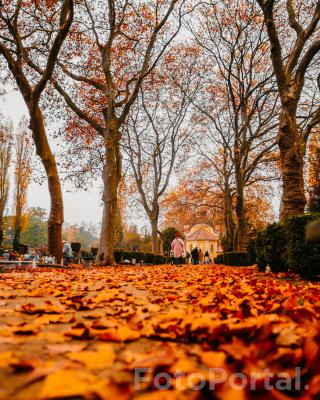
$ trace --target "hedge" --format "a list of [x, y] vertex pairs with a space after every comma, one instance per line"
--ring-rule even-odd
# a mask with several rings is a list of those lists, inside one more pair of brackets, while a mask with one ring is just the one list
[[81, 248], [81, 243], [77, 242], [72, 242], [71, 245], [72, 251], [76, 253], [80, 252]]
[[268, 264], [266, 257], [265, 250], [264, 251], [265, 235], [266, 237], [265, 231], [259, 231], [257, 234], [255, 242], [256, 258], [256, 263], [258, 268], [261, 272], [265, 271]]
[[114, 256], [116, 263], [120, 263], [124, 261], [125, 260], [129, 260], [131, 263], [134, 259], [136, 263], [145, 262], [143, 263], [149, 264], [160, 265], [169, 263], [169, 258], [166, 257], [162, 255], [158, 255], [151, 253], [146, 253], [134, 251], [118, 249], [114, 251]]
[[320, 214], [307, 214], [300, 216], [294, 216], [290, 217], [283, 222], [270, 224], [262, 231], [258, 232], [255, 241], [255, 248], [257, 257], [257, 266], [262, 272], [268, 264], [273, 272], [285, 272], [290, 269], [298, 273], [303, 277], [308, 278], [313, 278], [320, 275], [320, 243], [307, 242], [306, 237], [306, 229], [309, 223], [320, 219]]
[[288, 237], [287, 251], [289, 266], [303, 277], [308, 278], [313, 278], [320, 274], [320, 243], [315, 243], [307, 242], [305, 235], [307, 225], [313, 221], [320, 219], [320, 214], [316, 213], [312, 214], [306, 214], [302, 216], [294, 216], [289, 218], [286, 222]]
[[257, 237], [255, 235], [254, 237], [250, 237], [248, 241], [247, 247], [248, 259], [251, 265], [253, 265], [257, 263], [257, 259], [256, 244]]
[[224, 252], [226, 253], [219, 254], [214, 260], [215, 264], [220, 264], [230, 266], [248, 266], [252, 265], [249, 260], [248, 253], [246, 252]]
[[260, 252], [260, 258], [262, 255], [262, 258], [270, 268], [272, 272], [284, 272], [288, 271], [288, 258], [287, 251], [288, 239], [287, 226], [282, 223], [274, 223], [267, 226], [261, 238], [261, 242], [262, 248]]
[[[166, 264], [170, 263], [170, 258], [166, 257], [162, 255], [156, 255], [152, 253], [146, 253], [128, 250], [116, 249], [114, 253], [115, 262], [119, 264], [126, 260], [130, 261], [131, 264], [134, 259], [136, 263], [142, 263], [160, 265]], [[82, 257], [94, 257], [96, 256], [95, 252], [89, 252], [82, 249], [81, 254]]]

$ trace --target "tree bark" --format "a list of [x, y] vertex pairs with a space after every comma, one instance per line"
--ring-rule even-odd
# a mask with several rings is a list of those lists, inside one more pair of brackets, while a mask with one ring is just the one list
[[241, 194], [241, 190], [237, 195], [235, 210], [236, 210], [237, 222], [237, 227], [235, 235], [234, 246], [234, 250], [236, 251], [240, 251], [245, 249], [247, 244], [248, 238], [248, 230], [246, 216], [244, 201], [243, 190], [242, 193]]
[[[320, 1], [313, 2], [315, 7], [308, 24], [301, 25], [297, 16], [295, 7], [292, 1], [287, 1], [286, 6], [289, 25], [296, 36], [296, 39], [288, 54], [284, 55], [277, 25], [275, 21], [275, 0], [257, 0], [263, 12], [270, 44], [270, 55], [277, 82], [281, 103], [279, 119], [278, 145], [279, 147], [282, 173], [283, 191], [280, 217], [283, 220], [292, 215], [299, 215], [304, 213], [306, 202], [304, 187], [304, 158], [306, 150], [306, 143], [308, 136], [301, 135], [298, 128], [296, 113], [305, 81], [305, 76], [309, 67], [320, 50], [320, 41], [317, 35], [320, 13]], [[307, 131], [313, 127], [313, 123], [317, 123], [317, 113], [315, 113], [316, 119], [311, 118], [311, 124]]]
[[247, 243], [248, 239], [248, 231], [246, 215], [245, 207], [244, 192], [244, 172], [241, 164], [241, 152], [238, 144], [235, 145], [234, 156], [235, 179], [236, 185], [236, 202], [235, 209], [237, 221], [236, 222], [236, 227], [234, 235], [234, 251], [240, 251], [246, 248]]
[[235, 209], [237, 220], [236, 228], [234, 236], [234, 251], [240, 251], [245, 249], [247, 244], [248, 238], [248, 230], [246, 214], [245, 208], [244, 193], [244, 182], [243, 175], [241, 170], [241, 166], [235, 161], [235, 167], [236, 189], [236, 202]]
[[44, 120], [40, 108], [29, 103], [30, 121], [30, 125], [32, 132], [37, 153], [41, 160], [46, 172], [50, 197], [50, 211], [48, 221], [48, 253], [56, 258], [56, 262], [60, 263], [62, 256], [62, 239], [63, 209], [63, 202], [61, 186], [56, 163], [55, 158], [50, 148], [45, 130]]
[[151, 231], [152, 243], [152, 251], [154, 254], [158, 254], [159, 253], [158, 238], [158, 220], [157, 218], [150, 221], [151, 223], [152, 233]]
[[119, 133], [116, 129], [114, 132], [106, 133], [106, 157], [103, 176], [104, 187], [103, 196], [103, 212], [102, 225], [101, 229], [99, 247], [96, 260], [96, 264], [100, 266], [110, 266], [114, 264], [114, 259], [113, 250], [114, 252], [116, 225], [117, 221], [118, 199], [118, 188], [121, 177], [121, 158], [119, 146]]
[[[13, 24], [9, 17], [2, 18], [9, 29], [11, 37], [0, 42], [0, 52], [4, 57], [22, 95], [28, 108], [30, 116], [30, 124], [37, 153], [41, 159], [47, 175], [51, 205], [48, 223], [48, 251], [60, 263], [62, 256], [62, 242], [63, 204], [61, 187], [54, 155], [51, 151], [45, 129], [44, 120], [39, 104], [40, 97], [49, 81], [51, 80], [60, 50], [69, 32], [73, 19], [74, 4], [72, 0], [65, 0], [62, 4], [60, 12], [59, 25], [58, 29], [53, 29], [56, 33], [54, 39], [48, 31], [48, 38], [53, 39], [52, 45], [48, 53], [45, 70], [40, 69], [41, 77], [36, 84], [32, 73], [29, 81], [23, 71], [22, 65], [26, 63], [33, 64], [28, 56], [30, 55], [23, 46], [24, 39], [22, 39], [19, 31], [18, 20], [22, 2], [18, 2], [14, 15]], [[5, 41], [10, 43], [10, 48], [6, 47]], [[15, 50], [11, 49], [14, 44]]]
[[20, 231], [17, 229], [15, 229], [13, 241], [13, 249], [14, 251], [18, 251], [20, 242]]
[[305, 209], [306, 201], [304, 186], [304, 167], [305, 145], [299, 133], [296, 120], [296, 107], [295, 103], [289, 103], [281, 108], [279, 119], [279, 126], [278, 143], [280, 151], [280, 155], [282, 171], [283, 189], [283, 194], [282, 198], [283, 206], [281, 216], [282, 220], [291, 215], [296, 215], [303, 214]]
[[0, 247], [1, 249], [4, 235], [4, 229], [3, 216], [3, 212], [4, 211], [0, 210]]
[[225, 235], [225, 239], [224, 243], [225, 251], [232, 251], [233, 249], [233, 244], [235, 228], [232, 209], [232, 197], [229, 190], [225, 188], [224, 201], [224, 213]]

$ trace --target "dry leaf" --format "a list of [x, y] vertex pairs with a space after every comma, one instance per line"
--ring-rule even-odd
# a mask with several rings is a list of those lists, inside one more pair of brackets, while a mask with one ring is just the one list
[[107, 344], [102, 344], [96, 347], [98, 348], [94, 351], [87, 351], [75, 352], [67, 353], [66, 356], [72, 360], [79, 361], [84, 365], [91, 370], [98, 369], [103, 369], [108, 368], [112, 366], [115, 360], [116, 356], [114, 351], [111, 345]]

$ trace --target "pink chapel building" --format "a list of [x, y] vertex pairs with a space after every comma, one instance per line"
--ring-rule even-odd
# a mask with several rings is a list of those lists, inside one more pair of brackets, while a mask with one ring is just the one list
[[211, 259], [214, 259], [218, 253], [222, 251], [220, 239], [220, 231], [215, 229], [209, 225], [205, 224], [197, 224], [190, 229], [187, 225], [184, 232], [185, 238], [186, 250], [190, 253], [193, 248], [196, 247], [202, 250], [203, 254], [208, 251]]

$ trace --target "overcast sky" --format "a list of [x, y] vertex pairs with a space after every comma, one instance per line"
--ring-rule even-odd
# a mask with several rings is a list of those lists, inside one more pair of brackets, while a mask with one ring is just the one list
[[[65, 222], [69, 223], [92, 222], [96, 224], [101, 222], [102, 213], [101, 200], [101, 194], [99, 186], [99, 181], [97, 185], [92, 187], [89, 192], [80, 191], [76, 192], [68, 193], [72, 185], [64, 184], [63, 187], [64, 208], [65, 218]], [[12, 119], [16, 126], [20, 120], [25, 114], [28, 118], [28, 113], [22, 97], [18, 91], [11, 91], [7, 94], [0, 97], [0, 112], [4, 117], [8, 117]], [[29, 189], [28, 196], [28, 207], [40, 207], [49, 210], [50, 201], [46, 182], [42, 185], [32, 182]], [[12, 193], [14, 185], [12, 181], [11, 188], [11, 195], [9, 205], [9, 212], [12, 212]], [[53, 140], [50, 139], [52, 146], [55, 147]]]

